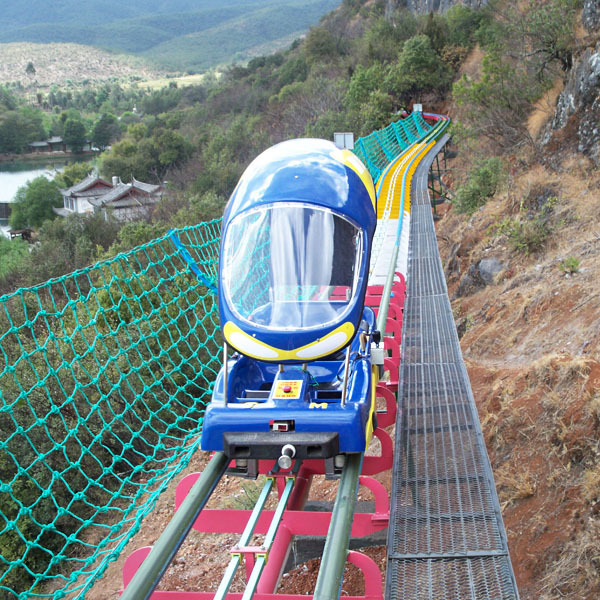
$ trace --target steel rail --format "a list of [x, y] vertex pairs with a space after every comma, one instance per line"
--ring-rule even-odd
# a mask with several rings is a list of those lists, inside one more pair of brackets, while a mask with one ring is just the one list
[[334, 506], [324, 549], [313, 598], [315, 600], [339, 600], [343, 574], [346, 561], [353, 519], [363, 454], [346, 454], [346, 463], [343, 470]]
[[259, 582], [260, 577], [268, 559], [269, 552], [274, 542], [276, 534], [282, 519], [284, 511], [287, 505], [295, 483], [295, 476], [287, 478], [285, 487], [278, 504], [263, 543], [263, 550], [257, 557], [255, 564], [242, 597], [242, 600], [249, 600], [253, 597]]
[[154, 545], [151, 551], [137, 571], [121, 596], [119, 600], [147, 600], [153, 592], [193, 525], [224, 473], [229, 463], [229, 459], [221, 452], [216, 452], [197, 481], [191, 489], [183, 502]]
[[[268, 477], [265, 483], [244, 530], [238, 542], [239, 547], [247, 546], [253, 534], [259, 518], [274, 484], [274, 478]], [[231, 558], [221, 582], [216, 592], [213, 600], [223, 600], [228, 592], [236, 572], [242, 561], [242, 554], [235, 552]]]

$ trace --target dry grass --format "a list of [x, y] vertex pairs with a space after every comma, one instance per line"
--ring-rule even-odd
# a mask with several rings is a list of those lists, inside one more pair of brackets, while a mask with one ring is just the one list
[[559, 392], [566, 392], [576, 397], [583, 392], [583, 388], [590, 370], [589, 358], [582, 356], [571, 356], [567, 357], [553, 352], [542, 357], [532, 363], [533, 380], [538, 386], [541, 381], [554, 396]]
[[496, 470], [494, 475], [496, 485], [499, 491], [499, 496], [503, 510], [507, 507], [519, 500], [525, 499], [534, 496], [537, 490], [537, 483], [532, 473], [528, 471], [516, 471], [514, 464], [508, 463]]
[[586, 407], [588, 416], [597, 420], [600, 421], [600, 389], [589, 401]]
[[[451, 296], [471, 266], [486, 257], [495, 257], [506, 265], [501, 281], [462, 297], [452, 304], [463, 315], [475, 315], [475, 324], [460, 341], [467, 362], [509, 534], [509, 541], [523, 600], [568, 598], [574, 600], [600, 598], [600, 351], [600, 228], [597, 211], [600, 188], [600, 171], [582, 154], [568, 156], [564, 153], [559, 171], [525, 161], [521, 156], [512, 157], [508, 186], [465, 223], [451, 212], [438, 223], [438, 239], [444, 256], [458, 246], [457, 266], [448, 282]], [[547, 216], [552, 229], [542, 250], [528, 257], [510, 248], [506, 235], [497, 234], [493, 227], [507, 217], [533, 220], [539, 215], [543, 197], [558, 197]], [[560, 262], [572, 256], [580, 261], [579, 273], [566, 274], [559, 269]], [[543, 128], [542, 106], [538, 108], [530, 127]]]
[[557, 78], [554, 82], [552, 88], [545, 93], [536, 103], [533, 110], [528, 119], [527, 128], [532, 138], [536, 139], [540, 134], [547, 121], [553, 116], [556, 109], [556, 102], [559, 95], [562, 92], [564, 85], [562, 78]]
[[183, 87], [202, 84], [207, 75], [203, 73], [202, 74], [198, 74], [167, 78], [168, 77], [163, 77], [155, 79], [145, 80], [140, 82], [140, 86], [154, 90], [160, 89], [169, 86], [172, 82], [176, 83], [178, 87]]
[[600, 462], [597, 462], [595, 466], [584, 471], [582, 478], [582, 491], [584, 500], [590, 504], [595, 503], [600, 501]]
[[[156, 78], [163, 75], [159, 70], [151, 68], [140, 58], [106, 52], [92, 47], [69, 43], [38, 44], [30, 43], [8, 43], [0, 45], [2, 60], [0, 64], [0, 83], [19, 82], [25, 87], [38, 88], [48, 87], [53, 84], [58, 84], [62, 87], [69, 83], [79, 83], [86, 80], [93, 81], [103, 81], [113, 77], [122, 80], [132, 80]], [[36, 72], [34, 76], [29, 76], [24, 72], [29, 61], [34, 65]]]
[[467, 57], [461, 66], [459, 73], [459, 76], [466, 75], [469, 77], [476, 77], [480, 73], [484, 54], [478, 45], [476, 45]]
[[[598, 542], [600, 538], [600, 521], [590, 518], [583, 529], [573, 536], [573, 539], [561, 548], [558, 560], [554, 562], [548, 570], [548, 574], [543, 580], [543, 590], [540, 596], [540, 600], [555, 600], [559, 598], [565, 598], [585, 600], [596, 600], [600, 595], [600, 546]], [[573, 595], [573, 590], [578, 590], [577, 596]]]

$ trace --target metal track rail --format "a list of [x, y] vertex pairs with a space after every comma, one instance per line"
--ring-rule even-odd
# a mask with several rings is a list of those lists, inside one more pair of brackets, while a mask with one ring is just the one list
[[340, 597], [342, 581], [348, 550], [362, 462], [363, 454], [348, 455], [339, 485], [328, 534], [326, 540], [313, 598], [317, 600], [336, 600]]
[[388, 542], [388, 562], [385, 597], [390, 600], [518, 600], [518, 595], [494, 482], [468, 377], [462, 357], [437, 246], [427, 182], [430, 165], [447, 140], [445, 135], [420, 163], [413, 178], [411, 193], [411, 220], [406, 298], [402, 337], [402, 353], [398, 399], [400, 409], [397, 420], [393, 491]]
[[155, 589], [166, 570], [191, 529], [194, 522], [207, 502], [226, 469], [229, 462], [226, 456], [219, 452], [214, 455], [174, 516], [164, 530], [148, 555], [121, 596], [121, 600], [147, 600]]

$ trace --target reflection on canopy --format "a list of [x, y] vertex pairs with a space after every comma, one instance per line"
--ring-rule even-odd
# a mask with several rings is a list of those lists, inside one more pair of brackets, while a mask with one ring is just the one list
[[358, 228], [344, 218], [324, 209], [299, 203], [286, 202], [269, 205], [241, 214], [230, 223], [226, 237], [223, 255], [222, 283], [228, 304], [237, 316], [254, 324], [276, 329], [292, 329], [317, 327], [337, 321], [346, 310], [355, 293], [362, 250], [362, 234]]

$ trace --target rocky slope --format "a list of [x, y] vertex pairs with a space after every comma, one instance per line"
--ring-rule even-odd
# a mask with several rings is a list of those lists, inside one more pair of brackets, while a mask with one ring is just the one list
[[563, 150], [567, 147], [574, 151], [583, 153], [591, 158], [597, 167], [600, 163], [600, 42], [597, 41], [600, 33], [600, 13], [597, 0], [586, 0], [582, 13], [582, 23], [589, 34], [581, 40], [581, 44], [584, 48], [567, 77], [564, 88], [558, 99], [555, 115], [548, 127], [542, 140], [542, 146], [549, 160], [557, 165]]
[[541, 152], [538, 156], [513, 155], [507, 158], [509, 172], [504, 189], [470, 218], [454, 213], [451, 207], [438, 224], [438, 238], [464, 355], [470, 375], [502, 505], [514, 565], [522, 600], [595, 599], [600, 598], [600, 441], [600, 224], [598, 220], [598, 199], [600, 195], [600, 17], [597, 0], [584, 1], [579, 44], [572, 70], [566, 74], [562, 90], [538, 141]]
[[[600, 175], [590, 160], [573, 152], [564, 159], [561, 173], [541, 165], [531, 169], [514, 169], [510, 186], [468, 220], [449, 211], [438, 224], [438, 237], [462, 345], [490, 455], [507, 528], [512, 559], [523, 600], [559, 598], [584, 599], [600, 598], [600, 561], [596, 547], [600, 525], [600, 331], [600, 228], [596, 214]], [[525, 251], [514, 248], [515, 237], [503, 224], [515, 218], [541, 227], [540, 214], [545, 214], [547, 235]]]
[[456, 4], [461, 4], [470, 8], [476, 9], [488, 3], [487, 0], [401, 0], [386, 0], [386, 14], [390, 14], [398, 8], [405, 7], [417, 14], [427, 14], [432, 11], [437, 12], [444, 12]]

